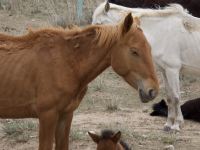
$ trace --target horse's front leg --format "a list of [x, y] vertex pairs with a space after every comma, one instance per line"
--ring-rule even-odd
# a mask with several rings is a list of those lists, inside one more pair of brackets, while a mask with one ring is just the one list
[[48, 110], [50, 111], [40, 113], [39, 116], [39, 150], [52, 150], [53, 146], [53, 140], [55, 135], [55, 131], [58, 118], [58, 114], [53, 110]]
[[56, 136], [55, 134], [56, 145], [55, 150], [68, 150], [69, 148], [69, 136], [71, 125], [72, 120], [73, 116], [73, 112], [69, 112], [71, 113], [64, 113], [59, 116], [59, 120], [56, 128]]
[[166, 69], [165, 72], [164, 76], [165, 80], [167, 94], [168, 112], [168, 116], [167, 121], [164, 127], [164, 130], [168, 131], [172, 129], [172, 130], [176, 130], [178, 131], [180, 130], [180, 126], [183, 125], [184, 122], [182, 114], [180, 107], [180, 96], [179, 71], [181, 69], [173, 68], [174, 69], [170, 68], [168, 69]]
[[[73, 101], [70, 108], [68, 106], [68, 109], [59, 116], [59, 120], [56, 129], [56, 133], [55, 137], [56, 141], [56, 145], [55, 149], [58, 150], [68, 150], [69, 148], [69, 137], [71, 125], [72, 120], [73, 116], [73, 112], [79, 105], [85, 94], [87, 90], [87, 87], [86, 87], [78, 94], [76, 99], [74, 100]], [[70, 111], [67, 110], [70, 109]]]

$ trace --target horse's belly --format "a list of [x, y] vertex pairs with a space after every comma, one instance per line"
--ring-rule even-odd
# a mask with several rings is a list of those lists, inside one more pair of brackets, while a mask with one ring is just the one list
[[6, 84], [1, 84], [0, 82], [0, 118], [21, 118], [34, 117], [36, 116], [35, 111], [36, 110], [35, 108], [36, 100], [34, 94], [34, 90], [30, 86], [26, 86], [22, 81], [22, 83], [17, 85], [12, 82], [7, 81]]
[[183, 74], [187, 74], [190, 73], [188, 74], [198, 75], [199, 77], [200, 73], [200, 62], [199, 55], [200, 57], [200, 52], [196, 51], [196, 52], [195, 54], [195, 50], [194, 53], [190, 52], [190, 54], [185, 52], [185, 53], [182, 54], [182, 67], [181, 71]]
[[183, 65], [181, 69], [181, 74], [190, 74], [196, 76], [200, 76], [200, 67], [194, 66]]
[[182, 36], [181, 49], [181, 54], [182, 70], [183, 73], [190, 73], [198, 75], [200, 75], [200, 58], [199, 60], [200, 54], [200, 49], [199, 44], [200, 40], [200, 36], [199, 32], [192, 32], [189, 34], [185, 34]]
[[17, 118], [35, 118], [37, 117], [36, 108], [34, 104], [27, 104], [19, 105], [15, 105], [9, 104], [11, 105], [4, 106], [0, 105], [0, 118], [14, 118], [12, 119]]

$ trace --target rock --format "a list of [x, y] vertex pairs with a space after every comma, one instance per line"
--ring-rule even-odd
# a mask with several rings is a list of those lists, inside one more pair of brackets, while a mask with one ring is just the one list
[[146, 107], [145, 106], [142, 110], [143, 113], [148, 113], [148, 108]]
[[164, 149], [165, 150], [175, 150], [174, 146], [172, 145], [167, 145], [169, 146], [165, 146]]

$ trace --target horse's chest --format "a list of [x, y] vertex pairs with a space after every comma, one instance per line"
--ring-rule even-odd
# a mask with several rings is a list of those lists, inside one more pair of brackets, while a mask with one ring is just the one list
[[87, 87], [85, 87], [83, 88], [77, 92], [76, 96], [72, 98], [67, 106], [65, 107], [65, 111], [70, 112], [68, 111], [73, 111], [78, 108], [78, 107], [81, 102], [87, 91]]

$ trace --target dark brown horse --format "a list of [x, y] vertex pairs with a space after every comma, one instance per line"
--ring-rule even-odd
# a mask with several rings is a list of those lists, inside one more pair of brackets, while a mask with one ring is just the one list
[[197, 17], [200, 17], [200, 4], [199, 0], [107, 0], [111, 3], [113, 3], [119, 5], [123, 5], [121, 6], [136, 8], [136, 7], [145, 8], [155, 8], [162, 7], [166, 6], [171, 3], [176, 3], [180, 4], [185, 8], [193, 15]]
[[70, 30], [50, 28], [33, 31], [26, 35], [18, 37], [2, 34], [0, 34], [0, 114], [0, 118], [39, 118], [39, 150], [52, 150], [54, 138], [55, 140], [55, 150], [68, 150], [68, 140], [73, 112], [79, 105], [87, 90], [87, 85], [101, 73], [110, 66], [132, 86], [139, 91], [140, 97], [143, 102], [147, 102], [155, 98], [158, 92], [159, 85], [153, 65], [150, 47], [142, 31], [135, 22], [134, 18], [129, 13], [121, 23], [114, 25], [102, 25], [90, 26], [82, 29], [78, 28]]
[[102, 131], [100, 136], [97, 134], [93, 132], [88, 132], [89, 135], [92, 139], [97, 145], [97, 150], [131, 150], [128, 145], [124, 141], [120, 140], [121, 136], [121, 132], [119, 131], [116, 133], [115, 133], [111, 130], [104, 130]]

